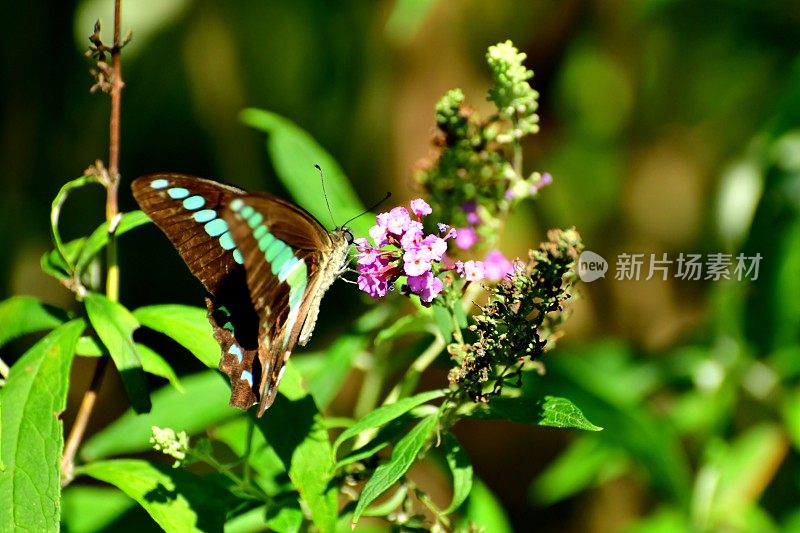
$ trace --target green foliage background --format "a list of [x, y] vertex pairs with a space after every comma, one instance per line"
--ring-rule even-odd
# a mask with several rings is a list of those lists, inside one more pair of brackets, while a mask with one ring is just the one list
[[[792, 1], [517, 2], [513, 0], [448, 2], [401, 0], [394, 2], [140, 0], [124, 3], [123, 26], [134, 29], [134, 39], [124, 53], [122, 208], [134, 208], [126, 187], [136, 175], [171, 170], [217, 178], [246, 188], [288, 194], [277, 183], [260, 133], [242, 124], [238, 113], [248, 107], [267, 109], [295, 121], [332, 153], [367, 205], [391, 188], [398, 202], [413, 196], [411, 166], [428, 153], [435, 101], [450, 88], [460, 86], [473, 104], [479, 106], [490, 82], [483, 61], [486, 46], [510, 38], [527, 56], [540, 98], [541, 133], [526, 141], [528, 170], [550, 171], [555, 180], [534, 207], [514, 215], [504, 240], [508, 255], [522, 254], [551, 227], [577, 225], [588, 248], [610, 259], [620, 253], [741, 252], [763, 255], [761, 275], [756, 283], [603, 280], [584, 286], [563, 340], [545, 361], [554, 383], [605, 431], [587, 435], [483, 420], [466, 423], [455, 430], [482, 480], [497, 495], [518, 530], [534, 516], [543, 530], [613, 531], [623, 527], [676, 530], [691, 526], [711, 529], [733, 515], [736, 527], [757, 531], [796, 528], [800, 437], [800, 112], [800, 13]], [[98, 13], [110, 29], [109, 1], [19, 3], [7, 14], [2, 34], [0, 238], [6, 247], [0, 259], [3, 296], [27, 294], [67, 307], [73, 297], [39, 269], [39, 256], [49, 248], [48, 213], [55, 192], [97, 158], [106, 158], [107, 98], [89, 94], [89, 62], [81, 56]], [[130, 309], [154, 303], [201, 303], [202, 290], [155, 228], [148, 227], [121, 238], [122, 300]], [[360, 305], [361, 297], [341, 283], [326, 297], [314, 343], [327, 344], [352, 317], [338, 310]], [[71, 197], [61, 224], [65, 239], [90, 232], [102, 218], [102, 191]], [[126, 404], [121, 383], [106, 382], [98, 427], [116, 417]], [[79, 393], [92, 365], [76, 360], [71, 394]], [[189, 358], [170, 362], [184, 371], [201, 368]], [[78, 396], [67, 399], [72, 413]]]

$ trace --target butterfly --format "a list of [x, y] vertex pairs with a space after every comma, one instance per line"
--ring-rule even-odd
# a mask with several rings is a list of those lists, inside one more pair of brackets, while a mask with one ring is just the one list
[[215, 339], [220, 345], [222, 352], [219, 369], [229, 377], [231, 384], [230, 405], [245, 410], [257, 403], [259, 417], [273, 404], [288, 359], [296, 344], [305, 345], [312, 335], [323, 294], [347, 268], [353, 235], [345, 226], [328, 232], [315, 217], [297, 205], [267, 193], [252, 193], [210, 180], [179, 174], [155, 174], [137, 178], [132, 185], [133, 195], [142, 209], [169, 238], [195, 277], [200, 280], [207, 290], [206, 304]]

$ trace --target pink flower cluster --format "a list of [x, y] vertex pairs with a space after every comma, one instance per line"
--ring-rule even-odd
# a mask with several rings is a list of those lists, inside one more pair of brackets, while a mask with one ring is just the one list
[[407, 275], [407, 285], [410, 292], [418, 295], [423, 303], [430, 303], [443, 289], [443, 282], [436, 275], [447, 248], [447, 240], [456, 236], [455, 230], [444, 225], [439, 225], [440, 235], [431, 234], [425, 235], [423, 230], [422, 217], [431, 213], [431, 207], [422, 199], [411, 200], [411, 215], [405, 207], [396, 207], [387, 213], [380, 213], [376, 219], [377, 224], [369, 230], [369, 234], [374, 243], [374, 247], [364, 238], [356, 239], [355, 243], [358, 254], [358, 287], [373, 298], [383, 297], [397, 278], [403, 275]]

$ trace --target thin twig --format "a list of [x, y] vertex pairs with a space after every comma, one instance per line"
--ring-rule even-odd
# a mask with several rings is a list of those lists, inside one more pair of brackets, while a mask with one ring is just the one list
[[75, 420], [68, 438], [65, 445], [61, 466], [62, 480], [62, 487], [68, 485], [74, 477], [74, 459], [84, 434], [94, 407], [107, 365], [109, 356], [98, 357], [98, 362], [91, 382], [89, 388], [84, 395]]
[[[110, 50], [111, 58], [111, 106], [109, 126], [109, 159], [108, 172], [104, 184], [107, 190], [106, 211], [106, 219], [109, 223], [110, 233], [107, 248], [107, 261], [106, 296], [113, 301], [119, 301], [119, 270], [117, 262], [116, 245], [114, 230], [119, 212], [118, 204], [120, 139], [121, 93], [123, 86], [121, 67], [121, 51], [123, 44], [120, 39], [121, 31], [121, 0], [115, 0], [114, 13], [113, 44]], [[108, 357], [100, 357], [98, 361], [89, 388], [84, 395], [75, 420], [66, 442], [61, 466], [62, 486], [69, 484], [74, 477], [74, 457], [82, 441], [100, 389], [108, 362]], [[98, 25], [96, 33], [100, 32]]]

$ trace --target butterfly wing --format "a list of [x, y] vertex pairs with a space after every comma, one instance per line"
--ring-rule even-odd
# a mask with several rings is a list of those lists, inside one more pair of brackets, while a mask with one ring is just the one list
[[142, 208], [170, 239], [192, 272], [208, 290], [208, 317], [223, 352], [219, 367], [231, 380], [231, 405], [245, 410], [258, 401], [258, 417], [273, 403], [286, 361], [297, 343], [306, 344], [313, 330], [322, 296], [344, 267], [352, 236], [342, 229], [329, 234], [315, 218], [300, 207], [271, 195], [263, 194], [250, 195], [240, 189], [203, 179], [177, 174], [159, 174], [139, 178], [132, 184], [134, 196]]
[[340, 231], [329, 234], [315, 218], [300, 207], [268, 194], [256, 194], [237, 198], [231, 201], [223, 215], [229, 226], [235, 242], [244, 257], [247, 282], [253, 305], [260, 315], [258, 359], [260, 363], [258, 395], [260, 399], [258, 413], [259, 417], [273, 402], [285, 365], [296, 343], [305, 344], [313, 330], [321, 297], [340, 272], [347, 259], [349, 244]]
[[252, 389], [253, 380], [252, 367], [258, 353], [259, 316], [253, 306], [248, 289], [242, 253], [237, 248], [222, 214], [227, 204], [235, 198], [248, 193], [240, 189], [208, 180], [179, 174], [156, 174], [139, 178], [132, 183], [133, 194], [142, 209], [169, 238], [193, 274], [202, 282], [209, 294], [206, 300], [208, 315], [215, 338], [223, 350], [219, 368], [230, 377], [232, 390], [230, 405], [246, 410], [258, 400]]
[[216, 292], [221, 281], [231, 272], [242, 266], [243, 258], [236, 248], [221, 211], [234, 198], [248, 193], [240, 189], [208, 180], [179, 174], [155, 174], [136, 179], [132, 185], [133, 194], [142, 209], [169, 238], [191, 271], [212, 294]]

